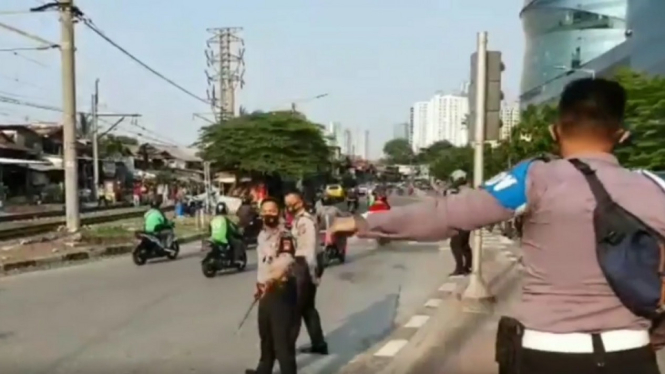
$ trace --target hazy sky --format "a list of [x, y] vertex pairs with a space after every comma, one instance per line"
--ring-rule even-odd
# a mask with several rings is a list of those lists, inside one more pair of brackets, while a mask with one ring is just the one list
[[[504, 91], [511, 100], [517, 96], [522, 61], [523, 39], [518, 13], [523, 1], [473, 0], [334, 0], [187, 0], [77, 0], [77, 5], [106, 34], [154, 68], [200, 96], [205, 96], [206, 85], [204, 49], [210, 27], [241, 26], [246, 44], [246, 86], [239, 94], [239, 102], [251, 110], [288, 108], [291, 101], [329, 92], [326, 98], [302, 104], [299, 108], [316, 122], [340, 121], [344, 127], [371, 131], [370, 156], [378, 156], [384, 142], [392, 137], [394, 124], [408, 120], [409, 107], [413, 102], [427, 99], [437, 91], [450, 92], [459, 88], [469, 75], [469, 56], [475, 48], [476, 32], [484, 30], [490, 33], [490, 48], [502, 50], [507, 68], [504, 77]], [[195, 140], [198, 128], [206, 122], [192, 119], [192, 113], [210, 111], [206, 105], [187, 96], [151, 74], [79, 24], [77, 28], [78, 103], [80, 110], [88, 110], [95, 78], [101, 79], [101, 100], [107, 112], [138, 112], [144, 114], [139, 124], [153, 132], [149, 133], [127, 124], [120, 127], [125, 131], [140, 132], [165, 142], [188, 144]], [[21, 51], [19, 56], [0, 51], [0, 94], [61, 107], [59, 51]], [[52, 41], [59, 41], [58, 14], [1, 15], [3, 11], [21, 10], [43, 2], [39, 0], [1, 0], [0, 5], [0, 22], [18, 27]], [[26, 115], [31, 120], [60, 120], [58, 113], [0, 103], [0, 123], [24, 123]], [[0, 49], [35, 46], [34, 42], [0, 28]]]

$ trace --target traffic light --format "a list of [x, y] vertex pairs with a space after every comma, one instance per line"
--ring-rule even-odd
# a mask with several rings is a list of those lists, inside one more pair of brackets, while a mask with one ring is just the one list
[[[503, 99], [503, 94], [501, 90], [501, 77], [504, 70], [501, 52], [495, 51], [487, 51], [486, 96], [485, 131], [485, 140], [499, 140], [501, 123], [500, 119], [501, 103]], [[471, 55], [471, 76], [469, 88], [469, 115], [467, 123], [470, 142], [474, 142], [475, 138], [476, 107], [477, 73], [477, 52]]]

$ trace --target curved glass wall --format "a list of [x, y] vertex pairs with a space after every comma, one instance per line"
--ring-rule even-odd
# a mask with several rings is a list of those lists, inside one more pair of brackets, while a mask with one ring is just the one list
[[627, 0], [528, 0], [521, 13], [526, 40], [521, 86], [521, 93], [525, 94], [566, 73], [582, 66], [620, 44], [626, 39], [626, 16]]

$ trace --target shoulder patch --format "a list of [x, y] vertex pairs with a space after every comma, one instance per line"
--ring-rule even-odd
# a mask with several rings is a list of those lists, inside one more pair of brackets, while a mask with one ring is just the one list
[[515, 211], [515, 215], [520, 215], [526, 210], [528, 201], [526, 187], [529, 169], [534, 160], [525, 160], [514, 166], [511, 170], [500, 173], [486, 182], [482, 187], [492, 195], [504, 208]]

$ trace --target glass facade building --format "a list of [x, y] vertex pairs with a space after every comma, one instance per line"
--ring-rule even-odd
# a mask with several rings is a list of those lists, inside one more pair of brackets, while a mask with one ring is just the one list
[[665, 13], [665, 0], [585, 0], [583, 5], [581, 0], [528, 0], [521, 13], [526, 39], [526, 46], [520, 98], [522, 106], [555, 100], [569, 81], [592, 75], [598, 76], [611, 75], [618, 67], [626, 67], [652, 74], [665, 75], [665, 24], [662, 20]]
[[521, 92], [527, 92], [572, 70], [580, 68], [625, 41], [627, 0], [527, 0], [521, 14], [526, 40], [526, 46], [521, 87]]

